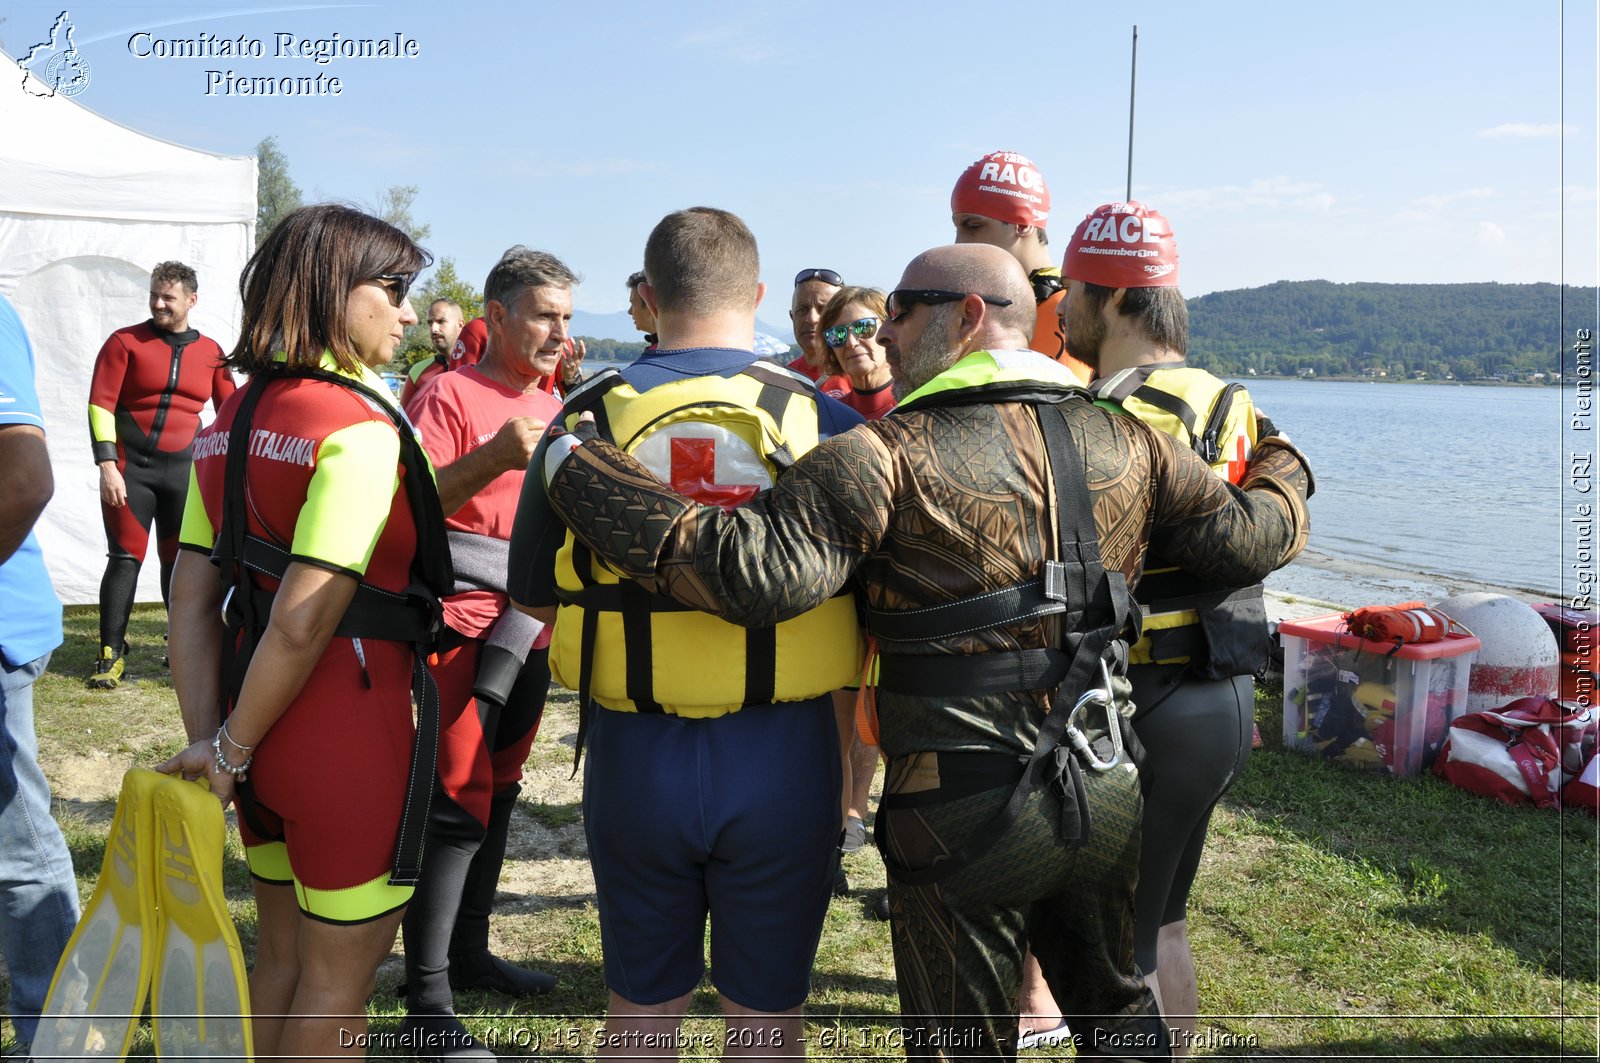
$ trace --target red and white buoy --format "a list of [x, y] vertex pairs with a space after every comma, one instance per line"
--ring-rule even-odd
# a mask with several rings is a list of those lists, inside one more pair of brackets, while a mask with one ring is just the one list
[[1467, 712], [1492, 711], [1522, 697], [1556, 697], [1559, 685], [1559, 647], [1546, 621], [1529, 605], [1507, 596], [1487, 593], [1467, 593], [1450, 596], [1434, 606], [1477, 636], [1482, 644], [1471, 669]]

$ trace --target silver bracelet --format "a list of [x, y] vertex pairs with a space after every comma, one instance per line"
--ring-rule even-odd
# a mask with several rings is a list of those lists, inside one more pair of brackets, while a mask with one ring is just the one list
[[217, 771], [235, 776], [243, 775], [249, 768], [253, 760], [253, 755], [247, 758], [244, 763], [236, 766], [230, 763], [226, 758], [221, 747], [221, 741], [224, 729], [219, 727], [217, 734], [213, 738], [212, 745], [214, 756], [214, 765]]
[[240, 743], [233, 739], [227, 728], [227, 721], [225, 720], [222, 724], [220, 729], [222, 737], [226, 738], [230, 745], [238, 749], [247, 753], [255, 748], [255, 745], [247, 745]]

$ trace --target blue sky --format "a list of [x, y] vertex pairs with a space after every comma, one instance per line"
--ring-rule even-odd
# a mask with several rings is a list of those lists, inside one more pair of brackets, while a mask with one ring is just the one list
[[[854, 281], [890, 287], [912, 254], [950, 239], [948, 192], [965, 165], [995, 148], [1029, 154], [1051, 186], [1056, 259], [1078, 219], [1098, 204], [1123, 197], [1127, 157], [1129, 36], [1139, 24], [1139, 73], [1132, 191], [1170, 218], [1181, 250], [1185, 295], [1308, 278], [1397, 282], [1542, 281], [1596, 284], [1596, 0], [1346, 2], [1341, 4], [1209, 2], [923, 3], [462, 3], [331, 5], [74, 3], [68, 7], [93, 80], [77, 102], [145, 133], [215, 152], [249, 155], [262, 136], [275, 135], [306, 198], [374, 203], [385, 186], [418, 185], [415, 216], [433, 227], [429, 247], [478, 283], [504, 247], [521, 242], [555, 251], [586, 276], [575, 303], [594, 313], [621, 309], [648, 230], [666, 211], [702, 203], [736, 210], [756, 231], [772, 296], [760, 316], [781, 323], [793, 272], [828, 265]], [[418, 43], [414, 59], [274, 59], [275, 33], [314, 38], [407, 36]], [[337, 75], [343, 94], [299, 99], [206, 95], [208, 68], [248, 77]], [[161, 40], [243, 36], [263, 41], [266, 58], [136, 58], [128, 39], [142, 30]], [[44, 37], [62, 5], [9, 3], [0, 22], [0, 45], [16, 56]]]

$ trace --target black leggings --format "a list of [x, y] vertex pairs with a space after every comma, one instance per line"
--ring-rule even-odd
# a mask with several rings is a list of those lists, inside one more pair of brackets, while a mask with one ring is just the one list
[[[447, 975], [452, 958], [488, 952], [489, 920], [507, 845], [510, 824], [521, 785], [512, 781], [495, 786], [485, 826], [458, 804], [441, 786], [435, 786], [428, 824], [422, 875], [402, 921], [407, 979], [407, 1004], [412, 1012], [429, 1012], [451, 1007], [452, 997]], [[488, 709], [484, 738], [492, 754], [520, 745], [540, 723], [550, 681], [547, 648], [532, 652], [509, 696], [506, 707]]]
[[1213, 808], [1244, 768], [1252, 744], [1254, 699], [1251, 675], [1213, 681], [1189, 678], [1186, 665], [1135, 665], [1128, 668], [1137, 710], [1132, 725], [1147, 755], [1143, 770], [1146, 782], [1143, 834], [1136, 901], [1135, 955], [1142, 971], [1155, 972], [1160, 927], [1184, 920], [1188, 897], [1197, 871]]
[[100, 643], [121, 653], [134, 598], [139, 571], [147, 552], [150, 531], [153, 523], [157, 534], [157, 552], [161, 567], [160, 589], [164, 604], [168, 602], [171, 572], [175, 559], [188, 485], [191, 452], [187, 449], [171, 453], [155, 452], [146, 462], [119, 460], [118, 466], [124, 480], [127, 498], [125, 505], [113, 508], [102, 502], [101, 509], [108, 547], [108, 562], [100, 590]]

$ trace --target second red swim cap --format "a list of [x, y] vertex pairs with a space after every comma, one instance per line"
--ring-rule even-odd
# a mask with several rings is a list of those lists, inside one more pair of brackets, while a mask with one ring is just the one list
[[998, 151], [987, 155], [971, 164], [958, 179], [951, 197], [952, 214], [970, 213], [1010, 223], [1046, 228], [1050, 207], [1049, 193], [1043, 177], [1028, 157], [1012, 152]]
[[1090, 212], [1075, 230], [1065, 253], [1062, 275], [1069, 279], [1114, 288], [1177, 286], [1179, 257], [1171, 227], [1165, 217], [1137, 201], [1107, 203]]

